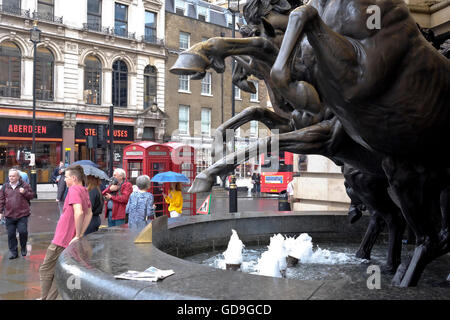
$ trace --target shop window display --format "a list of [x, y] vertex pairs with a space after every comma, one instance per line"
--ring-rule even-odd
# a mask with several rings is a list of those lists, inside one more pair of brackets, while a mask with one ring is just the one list
[[[8, 171], [12, 167], [17, 166], [20, 170], [25, 172], [30, 176], [30, 168], [29, 163], [31, 151], [31, 142], [17, 142], [9, 141], [0, 143], [0, 184], [4, 184]], [[36, 142], [36, 158], [37, 180], [38, 183], [49, 183], [53, 169], [57, 166], [60, 160], [61, 148], [61, 142]]]

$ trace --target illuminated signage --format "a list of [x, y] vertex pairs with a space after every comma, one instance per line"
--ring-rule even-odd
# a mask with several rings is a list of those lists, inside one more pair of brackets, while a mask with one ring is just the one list
[[[5, 137], [32, 137], [33, 131], [33, 125], [32, 120], [25, 119], [2, 118], [0, 121], [0, 136]], [[34, 128], [34, 133], [37, 138], [62, 138], [62, 127], [61, 122], [56, 121], [52, 121], [36, 120]]]
[[283, 176], [265, 176], [265, 183], [280, 184], [284, 183], [283, 182]]
[[[75, 139], [85, 139], [89, 136], [98, 136], [98, 124], [82, 123], [77, 123], [75, 131]], [[121, 126], [115, 125], [113, 132], [114, 140], [122, 141], [134, 141], [134, 127], [126, 126]], [[106, 137], [110, 136], [109, 129], [105, 129]]]

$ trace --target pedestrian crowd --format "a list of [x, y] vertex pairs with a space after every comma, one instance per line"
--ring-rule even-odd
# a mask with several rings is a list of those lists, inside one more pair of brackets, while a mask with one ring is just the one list
[[[41, 288], [41, 300], [48, 300], [55, 299], [59, 296], [54, 279], [54, 271], [58, 257], [71, 243], [90, 233], [98, 231], [101, 225], [101, 217], [103, 213], [108, 222], [108, 227], [120, 226], [128, 223], [129, 228], [137, 231], [144, 229], [155, 216], [155, 198], [149, 190], [151, 185], [150, 177], [146, 175], [137, 176], [135, 187], [127, 180], [125, 171], [120, 168], [115, 169], [111, 180], [108, 186], [102, 188], [101, 181], [99, 177], [89, 174], [85, 175], [82, 165], [75, 164], [67, 167], [62, 161], [51, 176], [51, 182], [57, 185], [57, 195], [56, 200], [58, 204], [59, 216], [53, 239], [47, 249], [44, 260], [39, 269]], [[0, 218], [6, 226], [8, 236], [9, 260], [18, 258], [18, 247], [20, 242], [20, 252], [22, 256], [27, 256], [28, 226], [28, 219], [31, 213], [31, 201], [35, 196], [26, 173], [21, 171], [17, 168], [11, 168], [7, 180], [0, 189]], [[170, 189], [168, 194], [162, 193], [163, 198], [168, 205], [170, 217], [176, 217], [182, 214], [183, 200], [180, 183], [170, 183]], [[17, 232], [19, 237], [19, 244], [17, 238]]]

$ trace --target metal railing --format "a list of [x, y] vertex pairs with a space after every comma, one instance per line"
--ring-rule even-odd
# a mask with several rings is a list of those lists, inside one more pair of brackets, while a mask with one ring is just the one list
[[13, 6], [10, 6], [0, 5], [0, 12], [13, 15], [27, 18], [31, 18], [30, 10], [22, 10], [21, 8]]
[[91, 31], [102, 32], [102, 28], [101, 24], [95, 23], [83, 23], [83, 30], [87, 30]]
[[53, 92], [50, 90], [42, 89], [36, 89], [36, 98], [37, 100], [41, 100], [52, 101], [54, 97]]
[[156, 37], [156, 36], [143, 35], [142, 37], [142, 41], [148, 43], [159, 45], [163, 46], [164, 44], [164, 40]]
[[135, 33], [131, 33], [126, 30], [127, 29], [117, 28], [111, 28], [113, 32], [114, 35], [117, 36], [126, 38], [131, 39], [136, 39]]
[[6, 86], [1, 86], [0, 84], [0, 96], [5, 97], [9, 97], [20, 98], [20, 87]]
[[52, 14], [34, 11], [32, 17], [33, 15], [33, 19], [42, 20], [56, 23], [63, 24], [63, 17], [57, 17]]

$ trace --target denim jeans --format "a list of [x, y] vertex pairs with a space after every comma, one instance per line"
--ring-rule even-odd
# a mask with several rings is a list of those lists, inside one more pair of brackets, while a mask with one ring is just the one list
[[18, 254], [18, 243], [16, 235], [16, 229], [19, 234], [20, 245], [22, 249], [26, 248], [28, 237], [28, 233], [27, 229], [28, 223], [28, 216], [25, 217], [17, 218], [12, 218], [6, 217], [6, 225], [8, 236], [8, 244], [10, 252], [14, 254]]
[[108, 227], [121, 226], [119, 225], [125, 224], [125, 219], [112, 220], [112, 211], [110, 210], [108, 210]]

